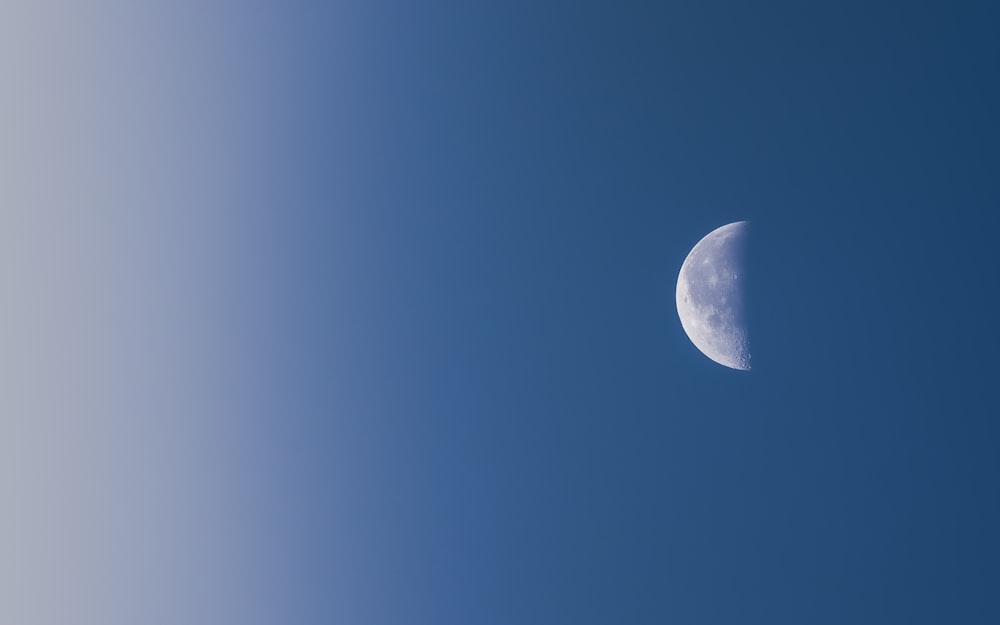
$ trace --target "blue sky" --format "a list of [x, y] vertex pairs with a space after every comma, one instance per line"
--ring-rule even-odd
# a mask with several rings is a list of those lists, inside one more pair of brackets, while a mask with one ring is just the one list
[[[16, 3], [0, 13], [2, 211], [4, 313], [3, 488], [17, 513], [4, 522], [0, 620], [21, 623], [621, 623], [995, 623], [1000, 514], [996, 373], [998, 156], [997, 10], [987, 3], [767, 3], [430, 2], [230, 3], [124, 6], [107, 0], [83, 13], [71, 3]], [[692, 245], [718, 225], [749, 219], [749, 303], [754, 371], [733, 372], [702, 357], [682, 332], [673, 301], [676, 274]]]

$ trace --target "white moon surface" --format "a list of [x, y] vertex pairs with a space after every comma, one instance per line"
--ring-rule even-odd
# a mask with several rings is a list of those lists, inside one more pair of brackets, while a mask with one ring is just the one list
[[684, 330], [696, 347], [713, 361], [733, 369], [748, 370], [752, 367], [744, 306], [744, 252], [749, 223], [742, 221], [723, 226], [711, 232], [698, 242], [685, 259], [678, 277], [676, 293], [677, 310]]

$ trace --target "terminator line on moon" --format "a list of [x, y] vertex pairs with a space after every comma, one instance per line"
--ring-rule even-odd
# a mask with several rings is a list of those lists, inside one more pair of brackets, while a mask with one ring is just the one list
[[744, 308], [743, 285], [745, 281], [743, 267], [744, 263], [743, 254], [748, 228], [746, 220], [722, 226], [708, 234], [695, 245], [683, 263], [677, 281], [676, 298], [678, 314], [684, 330], [696, 347], [713, 361], [733, 369], [748, 370], [752, 367]]

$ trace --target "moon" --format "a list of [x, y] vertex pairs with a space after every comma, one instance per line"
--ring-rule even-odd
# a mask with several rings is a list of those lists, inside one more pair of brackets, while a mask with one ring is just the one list
[[725, 225], [709, 233], [694, 246], [686, 258], [679, 272], [676, 291], [677, 310], [683, 329], [694, 345], [710, 359], [724, 366], [739, 370], [751, 370], [751, 359], [744, 307], [744, 252], [749, 222], [741, 221]]

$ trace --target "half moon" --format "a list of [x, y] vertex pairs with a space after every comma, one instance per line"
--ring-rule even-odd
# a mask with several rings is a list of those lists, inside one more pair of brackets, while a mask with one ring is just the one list
[[752, 367], [745, 316], [743, 284], [745, 283], [744, 252], [749, 222], [741, 221], [723, 226], [711, 232], [698, 242], [685, 259], [678, 277], [676, 295], [678, 315], [686, 334], [698, 349], [713, 361], [733, 369], [748, 370]]

